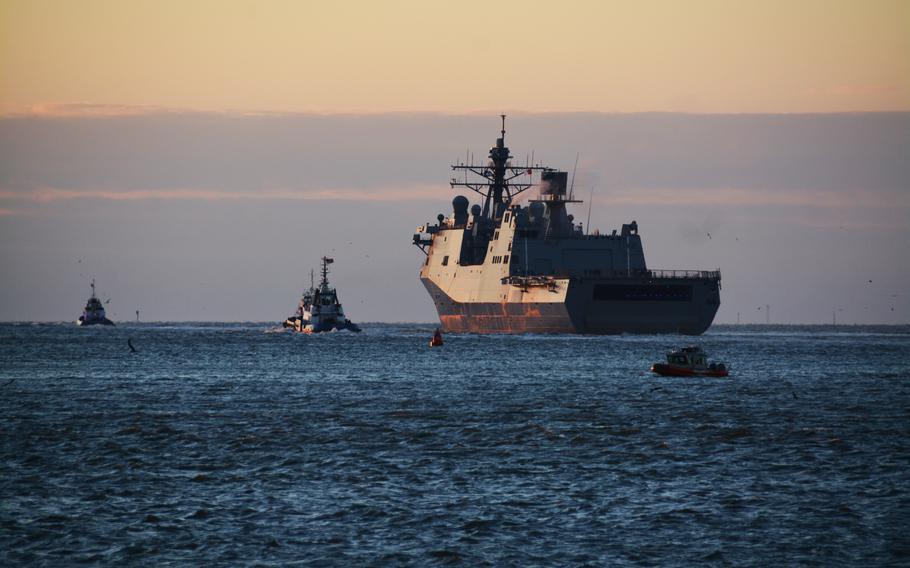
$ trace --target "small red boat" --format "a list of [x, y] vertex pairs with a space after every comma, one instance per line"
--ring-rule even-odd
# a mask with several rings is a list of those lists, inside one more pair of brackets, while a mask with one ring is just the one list
[[441, 333], [438, 327], [435, 332], [433, 337], [429, 343], [429, 347], [437, 347], [443, 345], [443, 341]]
[[654, 363], [651, 367], [652, 372], [665, 376], [677, 376], [681, 377], [694, 376], [725, 377], [729, 375], [727, 366], [721, 362], [708, 362], [706, 353], [699, 346], [691, 346], [673, 350], [667, 354], [667, 363]]

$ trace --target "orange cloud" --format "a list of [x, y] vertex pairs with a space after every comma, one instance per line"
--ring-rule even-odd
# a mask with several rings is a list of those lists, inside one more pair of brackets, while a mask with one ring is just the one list
[[165, 200], [235, 201], [310, 200], [373, 201], [436, 200], [445, 196], [443, 186], [420, 186], [414, 187], [377, 189], [373, 190], [354, 189], [304, 190], [276, 189], [272, 190], [228, 191], [197, 189], [167, 189], [114, 191], [110, 190], [77, 190], [53, 188], [40, 188], [29, 191], [0, 190], [0, 199], [13, 200], [21, 200], [42, 203], [83, 199], [94, 199], [118, 201]]
[[153, 114], [169, 114], [187, 112], [176, 109], [157, 106], [78, 103], [39, 103], [24, 107], [4, 109], [4, 114], [15, 116], [52, 117], [114, 117], [137, 116]]
[[[325, 200], [379, 202], [400, 201], [444, 201], [456, 193], [443, 186], [432, 185], [373, 189], [330, 189], [318, 190], [296, 189], [272, 189], [237, 191], [201, 189], [81, 190], [44, 187], [25, 191], [0, 190], [0, 199], [38, 203], [91, 199], [118, 201], [168, 200], [224, 201], [302, 201]], [[864, 194], [860, 200], [857, 193], [811, 190], [802, 190], [789, 192], [732, 188], [728, 189], [633, 189], [613, 190], [599, 193], [595, 190], [594, 198], [598, 201], [621, 206], [723, 207], [732, 209], [759, 206], [782, 207], [804, 207], [826, 209], [869, 208], [910, 208], [910, 194]]]
[[673, 206], [710, 206], [739, 207], [760, 206], [834, 208], [875, 208], [910, 207], [910, 195], [864, 194], [862, 200], [857, 197], [858, 193], [851, 193], [815, 190], [803, 190], [787, 192], [780, 191], [730, 188], [731, 189], [703, 189], [695, 190], [673, 189], [634, 189], [609, 191], [601, 198], [612, 204], [624, 205]]

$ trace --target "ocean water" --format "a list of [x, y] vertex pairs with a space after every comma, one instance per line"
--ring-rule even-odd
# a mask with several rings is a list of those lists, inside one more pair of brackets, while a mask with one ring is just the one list
[[[137, 324], [106, 328], [19, 324], [0, 327], [0, 565], [58, 566], [79, 564], [176, 565], [463, 565], [467, 566], [660, 565], [910, 565], [910, 327], [715, 327], [699, 339], [673, 336], [448, 336], [444, 348], [427, 348], [433, 326], [368, 324], [362, 334], [339, 333], [311, 336], [280, 332], [266, 324]], [[663, 378], [647, 371], [671, 347], [695, 342], [732, 367], [731, 378]]]

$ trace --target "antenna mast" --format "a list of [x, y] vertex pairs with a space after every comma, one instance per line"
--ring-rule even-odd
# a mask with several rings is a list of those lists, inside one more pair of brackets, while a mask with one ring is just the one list
[[580, 152], [576, 154], [576, 158], [575, 163], [573, 169], [572, 177], [569, 190], [569, 198], [570, 202], [573, 198], [574, 192], [574, 183]]
[[591, 210], [593, 203], [593, 198], [594, 188], [592, 185], [589, 201], [589, 205], [587, 219], [585, 227], [586, 235], [590, 234], [590, 226]]
[[322, 260], [322, 276], [321, 287], [324, 288], [328, 285], [327, 279], [329, 258], [324, 256], [321, 260]]
[[[492, 221], [501, 217], [504, 211], [511, 203], [515, 196], [535, 185], [529, 177], [536, 171], [542, 171], [548, 168], [531, 164], [519, 167], [512, 167], [509, 148], [505, 146], [505, 120], [507, 115], [501, 114], [501, 135], [489, 152], [489, 161], [486, 165], [473, 163], [473, 154], [469, 163], [453, 165], [451, 170], [464, 171], [464, 181], [458, 181], [458, 177], [453, 177], [450, 183], [451, 187], [466, 187], [484, 197], [483, 217]], [[526, 181], [516, 181], [521, 176], [529, 176]], [[468, 179], [468, 173], [475, 175]]]

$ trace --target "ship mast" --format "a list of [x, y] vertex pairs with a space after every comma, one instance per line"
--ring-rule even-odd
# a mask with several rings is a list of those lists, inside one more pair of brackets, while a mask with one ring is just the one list
[[322, 262], [322, 278], [321, 282], [320, 287], [323, 291], [329, 288], [327, 277], [328, 271], [328, 265], [335, 261], [331, 258], [325, 256], [321, 258]]
[[[485, 198], [482, 213], [483, 217], [492, 221], [500, 218], [515, 196], [536, 184], [532, 182], [531, 177], [535, 171], [549, 169], [542, 166], [528, 164], [523, 167], [513, 167], [509, 161], [512, 157], [505, 143], [505, 123], [506, 115], [502, 113], [501, 137], [496, 140], [496, 144], [489, 150], [489, 163], [485, 166], [472, 163], [463, 163], [451, 166], [453, 171], [464, 171], [464, 182], [452, 177], [450, 187], [467, 187]], [[522, 176], [528, 176], [526, 180], [515, 180]], [[475, 179], [469, 179], [468, 173], [474, 174]]]

